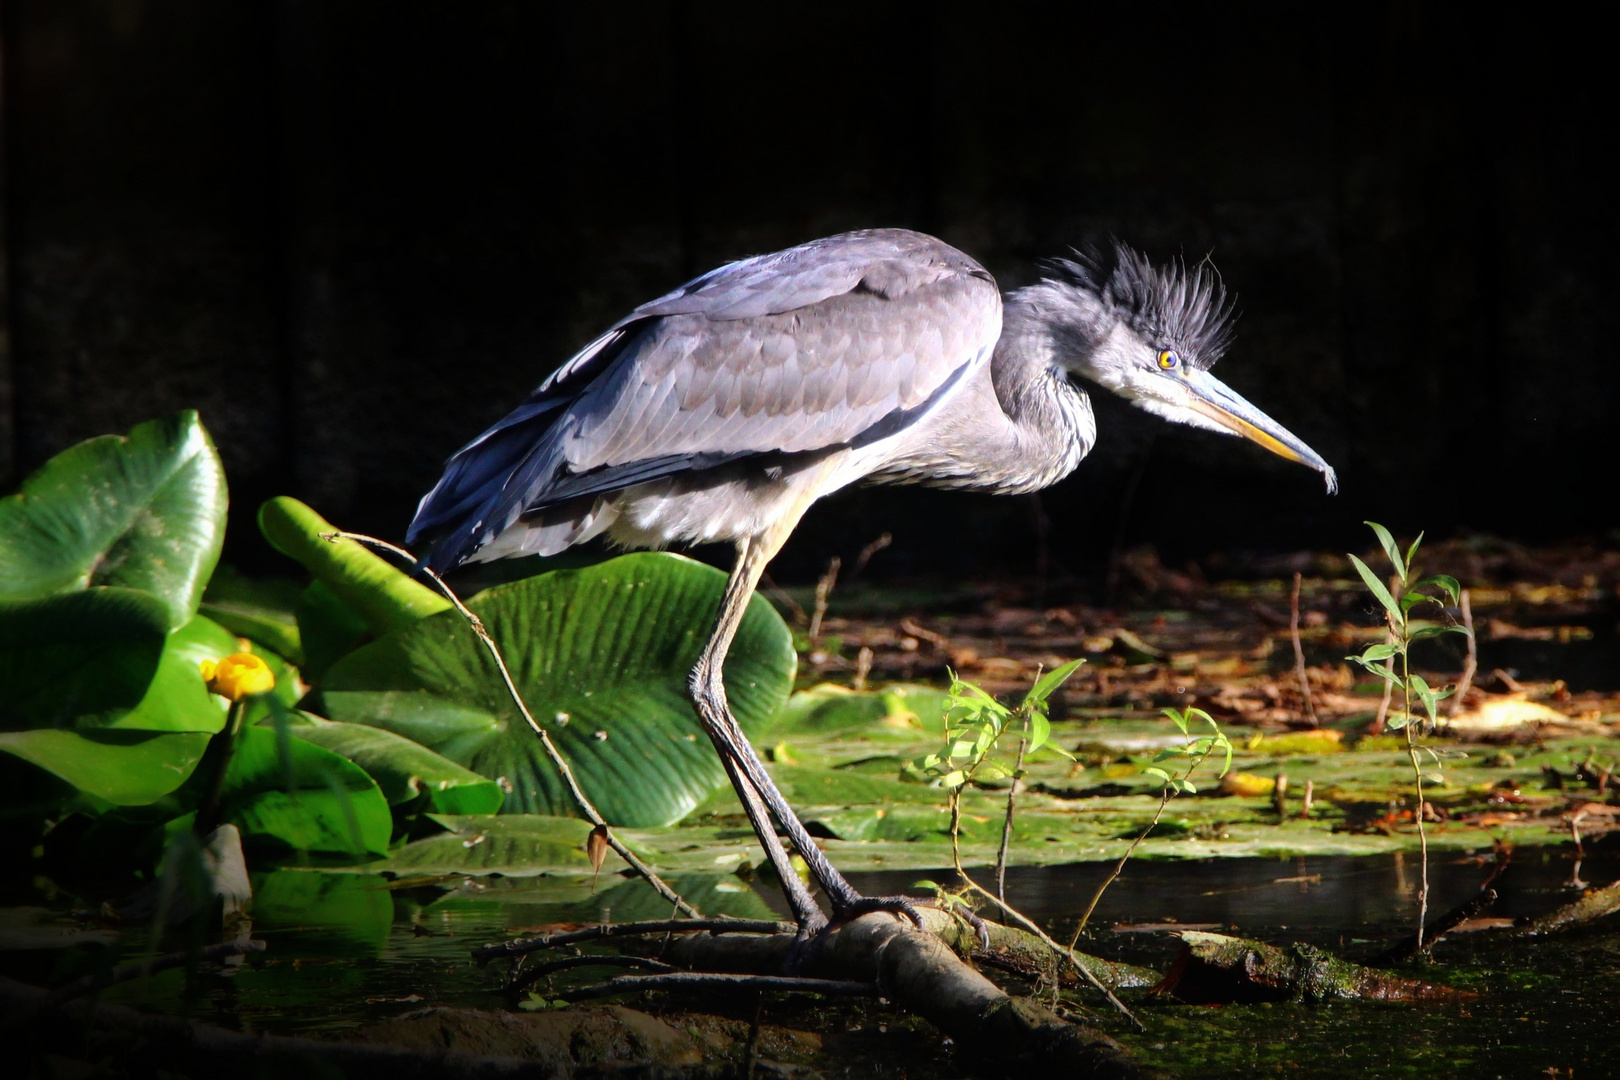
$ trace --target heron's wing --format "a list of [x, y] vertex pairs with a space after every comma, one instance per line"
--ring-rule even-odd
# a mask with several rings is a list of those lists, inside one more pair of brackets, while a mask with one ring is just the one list
[[517, 410], [451, 459], [445, 476], [420, 506], [411, 534], [453, 530], [436, 549], [459, 548], [455, 561], [530, 511], [563, 501], [761, 454], [799, 453], [870, 442], [901, 430], [943, 400], [974, 365], [986, 361], [1000, 330], [1000, 298], [992, 279], [972, 260], [937, 240], [896, 229], [840, 236], [728, 265], [638, 309], [560, 368]]

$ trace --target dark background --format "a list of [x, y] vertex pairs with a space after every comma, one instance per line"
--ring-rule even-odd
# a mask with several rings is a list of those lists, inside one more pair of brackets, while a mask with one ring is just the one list
[[[980, 259], [1007, 289], [1033, 280], [1039, 259], [1111, 232], [1161, 257], [1211, 255], [1244, 307], [1237, 343], [1218, 372], [1339, 467], [1344, 493], [1329, 500], [1315, 475], [1233, 439], [1175, 428], [1098, 399], [1100, 444], [1074, 477], [1042, 496], [1056, 561], [1085, 572], [1118, 543], [1153, 542], [1174, 559], [1223, 550], [1365, 545], [1364, 516], [1436, 536], [1471, 529], [1531, 540], [1613, 528], [1611, 423], [1617, 397], [1615, 139], [1603, 34], [1535, 8], [1471, 12], [1426, 5], [933, 4], [915, 8], [866, 3], [461, 4], [343, 0], [3, 0], [6, 351], [0, 355], [0, 482], [7, 488], [62, 447], [186, 406], [200, 409], [230, 470], [235, 517], [229, 558], [268, 568], [248, 518], [264, 496], [295, 493], [341, 525], [397, 538], [444, 457], [511, 406], [555, 364], [631, 306], [723, 261], [851, 228], [901, 224], [937, 234]], [[804, 579], [832, 553], [848, 557], [884, 529], [897, 537], [873, 573], [1025, 573], [1032, 567], [1036, 513], [1031, 501], [871, 488], [822, 503], [778, 565], [778, 578]]]

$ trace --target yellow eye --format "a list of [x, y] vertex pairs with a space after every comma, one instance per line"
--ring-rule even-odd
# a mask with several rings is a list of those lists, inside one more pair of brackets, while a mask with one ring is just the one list
[[1170, 370], [1176, 367], [1179, 362], [1179, 357], [1175, 351], [1167, 349], [1159, 351], [1158, 358], [1158, 363], [1162, 370]]

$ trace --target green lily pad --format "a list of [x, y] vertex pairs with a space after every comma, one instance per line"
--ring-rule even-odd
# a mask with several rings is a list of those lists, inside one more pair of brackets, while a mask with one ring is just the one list
[[[487, 590], [469, 603], [498, 644], [533, 715], [548, 729], [585, 791], [609, 821], [629, 825], [660, 825], [678, 821], [726, 780], [687, 696], [686, 679], [708, 634], [726, 575], [688, 558], [643, 552], [579, 570], [558, 571]], [[321, 690], [331, 718], [387, 728], [509, 787], [504, 812], [567, 815], [576, 810], [560, 778], [509, 698], [489, 654], [458, 612], [436, 614], [363, 647], [331, 668]], [[765, 601], [752, 599], [726, 663], [726, 684], [733, 711], [746, 733], [760, 733], [786, 700], [796, 662], [788, 628]]]
[[104, 585], [137, 588], [153, 594], [166, 605], [168, 628], [179, 629], [196, 613], [203, 589], [219, 557], [225, 529], [227, 496], [223, 466], [195, 411], [186, 411], [135, 426], [127, 436], [106, 436], [85, 441], [57, 455], [24, 481], [19, 492], [0, 502], [0, 601], [30, 600]]
[[22, 603], [0, 604], [0, 728], [67, 726], [83, 715], [131, 709], [144, 697], [166, 647], [169, 610], [159, 599], [141, 590], [107, 587]]
[[783, 732], [835, 733], [882, 723], [898, 729], [943, 733], [949, 697], [944, 691], [920, 685], [895, 684], [876, 691], [857, 692], [837, 685], [822, 685], [794, 694], [784, 708], [778, 725]]
[[366, 725], [317, 720], [290, 728], [292, 735], [330, 750], [362, 768], [375, 780], [391, 807], [425, 798], [430, 809], [443, 814], [496, 814], [505, 798], [497, 783], [459, 765], [421, 745], [385, 729]]
[[316, 580], [303, 591], [295, 608], [295, 615], [305, 662], [303, 667], [310, 680], [319, 682], [335, 663], [369, 640], [371, 636], [363, 618], [349, 607], [323, 582]]
[[206, 750], [210, 736], [205, 733], [119, 730], [79, 731], [46, 728], [0, 733], [0, 749], [57, 776], [82, 791], [108, 803], [129, 806], [150, 804], [176, 790], [189, 778]]
[[269, 847], [316, 853], [350, 855], [381, 854], [387, 850], [393, 823], [387, 803], [377, 785], [363, 769], [332, 751], [291, 735], [283, 742], [273, 728], [253, 726], [241, 730], [225, 776], [221, 799], [221, 818], [239, 827], [245, 847]]
[[297, 665], [303, 664], [302, 644], [295, 612], [303, 586], [289, 579], [263, 579], [249, 578], [227, 565], [220, 565], [209, 581], [199, 610], [233, 634], [246, 638]]
[[[452, 831], [409, 843], [391, 852], [385, 860], [367, 864], [365, 869], [405, 875], [442, 874], [499, 874], [510, 877], [526, 877], [546, 873], [570, 872], [591, 873], [592, 868], [584, 847], [592, 826], [580, 819], [535, 815], [490, 815], [480, 816], [434, 817]], [[612, 855], [609, 874], [624, 865]]]

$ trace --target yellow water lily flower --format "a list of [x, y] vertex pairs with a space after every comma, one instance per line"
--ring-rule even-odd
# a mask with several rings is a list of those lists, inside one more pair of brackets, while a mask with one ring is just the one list
[[259, 657], [250, 653], [234, 653], [217, 662], [205, 660], [200, 663], [200, 671], [210, 691], [235, 702], [251, 695], [269, 691], [275, 687], [275, 676], [266, 663]]

